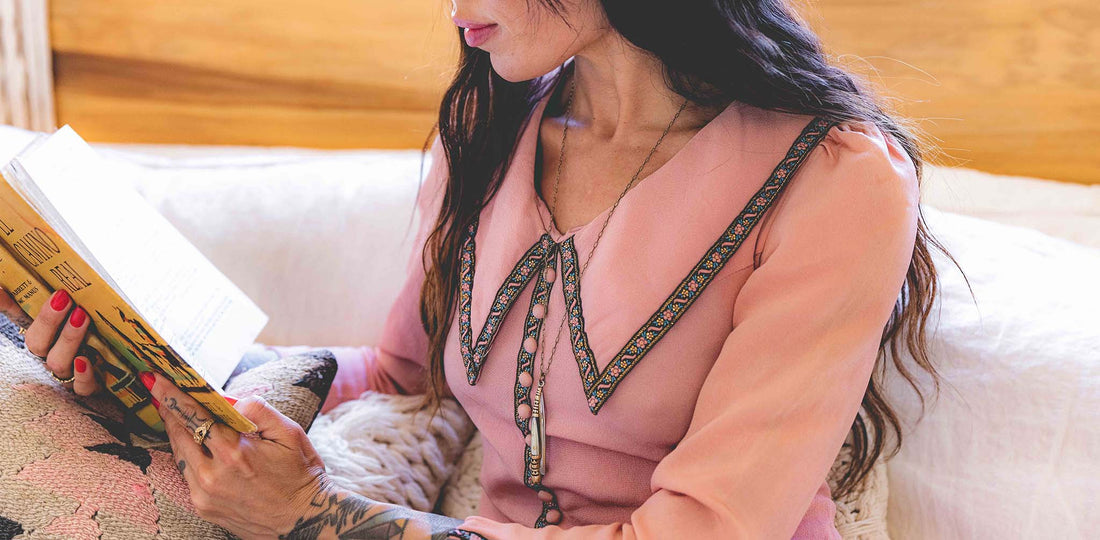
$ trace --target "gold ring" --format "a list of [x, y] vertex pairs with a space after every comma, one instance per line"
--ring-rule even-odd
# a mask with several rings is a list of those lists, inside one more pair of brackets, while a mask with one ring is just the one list
[[212, 418], [205, 421], [193, 430], [193, 436], [194, 442], [198, 445], [203, 445], [211, 427], [216, 421]]
[[19, 327], [18, 330], [18, 334], [21, 335], [25, 335], [27, 330], [23, 327]]
[[57, 382], [62, 385], [72, 383], [75, 381], [75, 373], [70, 377], [66, 379], [62, 379], [60, 378], [50, 370], [47, 370], [51, 377]]

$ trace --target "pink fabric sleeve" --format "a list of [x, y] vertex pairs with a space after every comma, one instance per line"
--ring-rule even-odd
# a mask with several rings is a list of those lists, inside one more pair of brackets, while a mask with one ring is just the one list
[[[438, 214], [445, 186], [446, 168], [441, 142], [437, 135], [430, 151], [431, 165], [418, 193], [416, 206], [420, 219], [407, 267], [406, 279], [394, 303], [389, 310], [379, 343], [371, 346], [347, 347], [327, 347], [336, 357], [339, 369], [321, 412], [326, 412], [342, 402], [356, 398], [366, 390], [392, 394], [416, 394], [426, 392], [427, 336], [420, 322], [419, 309], [419, 294], [425, 275], [422, 259], [422, 248]], [[282, 352], [298, 348], [276, 347]]]
[[744, 539], [836, 536], [829, 516], [818, 531], [796, 530], [825, 479], [857, 414], [875, 362], [882, 334], [900, 292], [914, 248], [919, 197], [914, 166], [899, 146], [871, 124], [850, 124], [834, 128], [811, 155], [778, 203], [764, 243], [763, 262], [752, 272], [740, 292], [732, 314], [733, 328], [702, 388], [690, 427], [680, 444], [659, 463], [651, 479], [652, 495], [632, 514], [630, 522], [562, 528], [553, 526], [539, 529], [477, 517], [467, 518], [462, 528], [492, 539], [570, 539], [733, 538]]

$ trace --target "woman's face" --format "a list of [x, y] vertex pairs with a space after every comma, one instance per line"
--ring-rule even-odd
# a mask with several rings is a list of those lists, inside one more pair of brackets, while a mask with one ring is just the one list
[[452, 18], [457, 26], [464, 28], [464, 38], [468, 44], [488, 52], [494, 69], [503, 78], [512, 82], [530, 80], [550, 72], [610, 30], [599, 0], [562, 0], [560, 9], [555, 11], [545, 4], [543, 0], [452, 0]]

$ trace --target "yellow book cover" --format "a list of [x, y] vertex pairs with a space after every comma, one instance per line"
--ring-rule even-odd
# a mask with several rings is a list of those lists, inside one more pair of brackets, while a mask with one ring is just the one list
[[[96, 369], [100, 373], [105, 388], [120, 401], [125, 408], [148, 429], [157, 432], [164, 432], [162, 419], [152, 403], [150, 394], [141, 384], [135, 373], [135, 367], [122, 360], [107, 343], [102, 340], [94, 328], [90, 328], [85, 338], [85, 344], [95, 352], [86, 356], [96, 361]], [[0, 286], [11, 294], [23, 311], [33, 320], [54, 292], [36, 275], [30, 271], [4, 246], [0, 244]]]
[[218, 392], [247, 348], [251, 345], [268, 319], [263, 312], [143, 199], [129, 183], [131, 179], [104, 160], [67, 125], [51, 135], [40, 137], [3, 168], [0, 186], [0, 242], [51, 289], [65, 288], [91, 316], [93, 328], [122, 358], [138, 367], [157, 370], [202, 404], [221, 421], [240, 432], [254, 431], [256, 426], [237, 412]]

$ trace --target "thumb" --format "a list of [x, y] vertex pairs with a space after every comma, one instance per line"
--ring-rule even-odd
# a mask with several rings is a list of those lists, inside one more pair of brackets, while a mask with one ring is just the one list
[[294, 432], [301, 429], [297, 424], [274, 408], [261, 396], [251, 396], [238, 400], [234, 406], [240, 413], [256, 425], [258, 433], [265, 439], [284, 440], [292, 436]]

